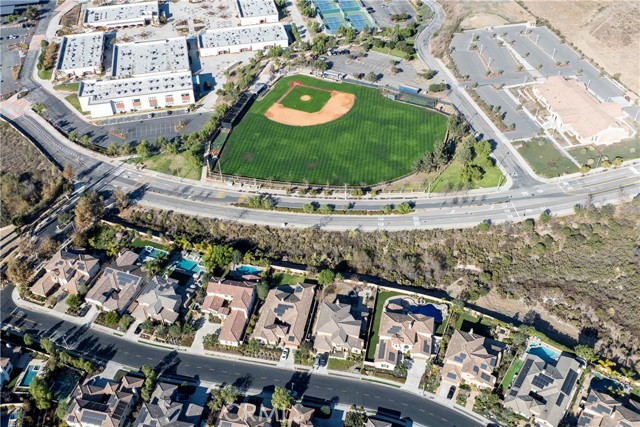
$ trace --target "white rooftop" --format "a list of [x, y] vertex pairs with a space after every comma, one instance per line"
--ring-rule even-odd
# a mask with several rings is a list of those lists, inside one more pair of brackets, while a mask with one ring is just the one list
[[159, 5], [156, 0], [151, 2], [133, 3], [103, 6], [97, 7], [89, 7], [86, 9], [84, 21], [85, 24], [95, 24], [116, 22], [123, 21], [130, 21], [159, 14]]
[[193, 84], [191, 72], [185, 72], [120, 79], [104, 80], [86, 80], [81, 83], [79, 93], [79, 97], [86, 96], [91, 97], [90, 104], [97, 104], [111, 101], [138, 95], [141, 96], [153, 94], [162, 94], [168, 92], [174, 92], [183, 90], [187, 91], [193, 89]]
[[262, 24], [264, 25], [246, 26], [210, 30], [200, 35], [200, 47], [205, 48], [223, 47], [273, 41], [282, 40], [289, 40], [286, 31], [282, 24]]
[[104, 32], [86, 33], [85, 34], [71, 35], [64, 36], [61, 44], [57, 67], [60, 70], [71, 70], [92, 67], [101, 67], [102, 63], [102, 54], [104, 47]]
[[278, 15], [277, 9], [273, 0], [236, 0], [239, 12], [241, 18], [257, 17], [264, 16]]
[[158, 73], [183, 71], [190, 70], [187, 44], [185, 36], [162, 40], [126, 43], [118, 43], [114, 45], [112, 68], [112, 75], [115, 77], [127, 77]]

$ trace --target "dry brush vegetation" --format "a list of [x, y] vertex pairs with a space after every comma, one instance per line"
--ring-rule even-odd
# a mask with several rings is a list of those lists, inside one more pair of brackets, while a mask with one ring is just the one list
[[[472, 301], [490, 290], [506, 298], [519, 299], [531, 307], [542, 306], [558, 318], [577, 327], [581, 336], [569, 338], [568, 344], [594, 343], [603, 356], [612, 357], [627, 365], [640, 367], [640, 302], [637, 297], [640, 285], [640, 198], [617, 207], [607, 206], [601, 209], [580, 209], [576, 215], [542, 221], [492, 226], [487, 230], [476, 229], [388, 232], [331, 232], [314, 229], [285, 229], [246, 225], [219, 220], [195, 218], [170, 212], [135, 209], [128, 218], [133, 223], [161, 231], [174, 238], [185, 237], [194, 242], [202, 241], [227, 244], [260, 256], [318, 267], [329, 267], [342, 271], [376, 276], [393, 282], [451, 291], [454, 283], [457, 290], [463, 285], [462, 297]], [[548, 327], [553, 329], [553, 320], [539, 319]]]

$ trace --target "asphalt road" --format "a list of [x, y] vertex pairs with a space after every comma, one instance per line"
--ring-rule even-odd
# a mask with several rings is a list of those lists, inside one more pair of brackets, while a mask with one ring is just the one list
[[195, 377], [202, 381], [233, 384], [246, 388], [270, 390], [276, 385], [292, 387], [299, 393], [331, 400], [335, 403], [352, 404], [374, 409], [383, 408], [400, 412], [400, 417], [412, 420], [427, 427], [455, 426], [474, 427], [484, 425], [460, 412], [431, 400], [394, 388], [352, 378], [285, 370], [266, 364], [261, 365], [183, 353], [123, 340], [116, 336], [66, 322], [42, 312], [19, 309], [10, 297], [14, 286], [7, 286], [0, 294], [2, 303], [0, 311], [3, 325], [11, 325], [35, 336], [44, 337], [57, 337], [58, 342], [90, 358], [98, 357], [103, 360], [110, 360], [135, 368], [145, 365], [158, 367], [163, 375], [174, 376]]

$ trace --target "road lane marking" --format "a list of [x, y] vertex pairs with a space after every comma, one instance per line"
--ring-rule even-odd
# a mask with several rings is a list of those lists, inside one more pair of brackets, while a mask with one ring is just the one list
[[636, 175], [640, 175], [640, 170], [639, 172], [636, 168], [632, 167], [629, 167], [629, 170]]
[[244, 201], [247, 197], [248, 196], [247, 193], [242, 193], [239, 198], [238, 201], [238, 203], [243, 203]]
[[220, 199], [224, 198], [224, 192], [222, 191], [218, 191], [215, 196], [215, 198]]

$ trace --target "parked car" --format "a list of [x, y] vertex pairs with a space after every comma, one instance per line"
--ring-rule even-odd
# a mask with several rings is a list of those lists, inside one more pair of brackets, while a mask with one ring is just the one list
[[452, 399], [455, 393], [456, 388], [455, 386], [451, 386], [449, 390], [447, 395], [447, 399], [450, 400]]
[[320, 357], [320, 365], [321, 367], [325, 367], [327, 365], [329, 356], [328, 357], [328, 353], [323, 353]]
[[282, 353], [281, 356], [281, 360], [286, 360], [288, 358], [290, 351], [288, 348], [285, 348]]
[[317, 354], [314, 360], [313, 368], [316, 369], [320, 366], [321, 356]]

